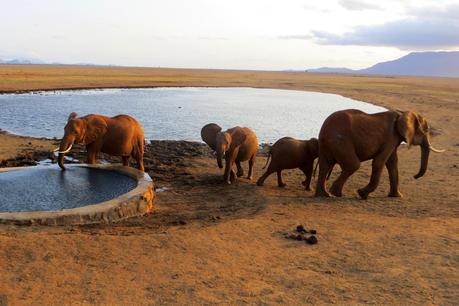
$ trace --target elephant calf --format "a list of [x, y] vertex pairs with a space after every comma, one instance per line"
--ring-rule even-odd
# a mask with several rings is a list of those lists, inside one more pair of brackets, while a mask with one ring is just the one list
[[[258, 147], [258, 140], [255, 133], [250, 129], [246, 127], [235, 127], [222, 132], [221, 127], [213, 123], [211, 123], [204, 126], [201, 130], [201, 137], [217, 154], [217, 161], [219, 168], [223, 168], [223, 155], [225, 158], [225, 168], [223, 177], [225, 184], [231, 184], [236, 178], [244, 175], [244, 173], [240, 163], [244, 161], [249, 161], [249, 169], [247, 178], [251, 180]], [[237, 173], [235, 174], [233, 167], [235, 163], [237, 167]]]
[[315, 137], [308, 140], [300, 140], [290, 137], [284, 137], [275, 142], [273, 146], [270, 149], [267, 161], [264, 169], [268, 163], [271, 156], [271, 161], [265, 173], [258, 179], [257, 184], [258, 186], [262, 186], [266, 178], [273, 173], [277, 172], [278, 187], [285, 187], [286, 185], [282, 180], [281, 172], [285, 169], [293, 169], [298, 168], [305, 174], [306, 178], [304, 182], [302, 182], [306, 189], [306, 190], [310, 190], [310, 183], [312, 175], [314, 161], [318, 156], [318, 141]]

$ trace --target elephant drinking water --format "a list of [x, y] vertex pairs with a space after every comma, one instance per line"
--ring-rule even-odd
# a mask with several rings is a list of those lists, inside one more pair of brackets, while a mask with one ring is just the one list
[[92, 114], [82, 117], [78, 117], [76, 113], [72, 112], [68, 117], [68, 121], [64, 129], [65, 132], [59, 147], [54, 151], [59, 153], [58, 162], [59, 166], [64, 170], [64, 155], [70, 151], [74, 143], [80, 143], [86, 145], [87, 155], [86, 163], [91, 164], [96, 163], [99, 152], [115, 156], [121, 156], [123, 161], [123, 166], [128, 166], [131, 155], [137, 162], [139, 170], [144, 171], [143, 157], [144, 153], [144, 134], [141, 125], [133, 118], [127, 115], [119, 115], [111, 118], [101, 115]]

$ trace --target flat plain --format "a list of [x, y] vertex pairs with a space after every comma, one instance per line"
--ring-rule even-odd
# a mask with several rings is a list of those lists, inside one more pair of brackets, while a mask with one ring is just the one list
[[[0, 92], [88, 88], [180, 86], [226, 86], [291, 89], [333, 93], [394, 109], [417, 111], [427, 118], [434, 130], [433, 145], [448, 150], [442, 154], [431, 154], [427, 174], [419, 180], [412, 178], [419, 168], [420, 148], [399, 147], [400, 184], [404, 197], [399, 199], [388, 198], [388, 175], [384, 173], [378, 188], [365, 202], [357, 197], [356, 190], [368, 182], [371, 164], [367, 162], [347, 181], [342, 198], [318, 199], [301, 187], [302, 173], [297, 170], [285, 171], [286, 188], [277, 188], [275, 176], [269, 177], [262, 188], [243, 178], [231, 186], [220, 185], [220, 170], [208, 154], [185, 154], [191, 149], [179, 143], [165, 146], [160, 153], [150, 152], [147, 168], [157, 187], [167, 190], [158, 194], [155, 213], [109, 225], [55, 227], [0, 225], [0, 300], [6, 298], [11, 305], [34, 304], [51, 305], [74, 304], [88, 305], [209, 304], [315, 304], [456, 305], [459, 298], [459, 79], [317, 74], [292, 72], [243, 71], [75, 66], [18, 65], [0, 65]], [[0, 161], [51, 149], [54, 141], [15, 136], [3, 132], [0, 136]], [[308, 245], [304, 242], [285, 239], [284, 234], [295, 229], [298, 224], [317, 231], [318, 245]], [[261, 175], [266, 157], [259, 157], [255, 166], [255, 178]], [[174, 158], [166, 165], [157, 165], [161, 158]], [[335, 178], [340, 169], [334, 169], [331, 179]], [[153, 150], [161, 144], [153, 144], [148, 148]]]

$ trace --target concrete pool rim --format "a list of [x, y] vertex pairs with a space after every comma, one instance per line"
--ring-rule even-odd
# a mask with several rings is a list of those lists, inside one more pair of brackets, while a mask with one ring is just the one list
[[[98, 164], [94, 165], [82, 164], [72, 164], [65, 167], [83, 167], [117, 172], [132, 178], [137, 181], [137, 186], [128, 192], [123, 194], [116, 198], [107, 201], [85, 205], [80, 207], [60, 210], [40, 211], [6, 212], [0, 212], [0, 224], [7, 224], [30, 225], [36, 224], [45, 225], [71, 225], [114, 222], [135, 216], [139, 216], [153, 211], [155, 194], [153, 181], [148, 174], [133, 168], [123, 166], [119, 164]], [[11, 171], [16, 171], [35, 168], [35, 166], [30, 167], [21, 167], [1, 168], [0, 173]]]

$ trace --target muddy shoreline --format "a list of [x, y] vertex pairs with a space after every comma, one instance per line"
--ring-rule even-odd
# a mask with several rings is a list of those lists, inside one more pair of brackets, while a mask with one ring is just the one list
[[[150, 175], [155, 182], [170, 182], [190, 174], [185, 170], [188, 165], [187, 160], [191, 158], [214, 158], [214, 153], [206, 144], [197, 142], [180, 140], [152, 140], [146, 142], [144, 158], [145, 171]], [[31, 149], [25, 150], [14, 157], [0, 160], [0, 168], [7, 167], [37, 166], [44, 161], [53, 164], [57, 164], [57, 157], [52, 151], [44, 150], [35, 150]], [[86, 156], [86, 151], [84, 145], [75, 144], [70, 152], [65, 155], [69, 158], [65, 163], [84, 163]], [[101, 153], [99, 156], [99, 163], [121, 163], [121, 158]], [[51, 143], [56, 147], [59, 145], [59, 139], [36, 138], [17, 135], [6, 133], [9, 137], [17, 137], [25, 139], [34, 139]], [[259, 151], [258, 156], [266, 156], [267, 144], [261, 144]], [[136, 167], [135, 163], [131, 163], [131, 167]]]
[[[2, 66], [0, 90], [25, 90], [33, 88], [84, 87], [89, 84], [99, 87], [153, 86], [237, 86], [305, 90], [333, 93], [393, 109], [412, 110], [423, 114], [441, 133], [432, 139], [434, 145], [448, 150], [441, 155], [431, 155], [426, 176], [416, 181], [413, 176], [419, 168], [420, 153], [418, 149], [399, 148], [399, 173], [402, 198], [388, 198], [389, 184], [386, 170], [382, 176], [379, 186], [367, 201], [361, 201], [355, 191], [368, 183], [372, 163], [367, 162], [347, 181], [342, 198], [319, 199], [302, 187], [302, 171], [291, 170], [283, 174], [287, 187], [278, 189], [275, 176], [268, 178], [263, 188], [244, 178], [229, 186], [221, 184], [221, 171], [206, 147], [185, 143], [158, 143], [147, 147], [148, 169], [161, 191], [157, 193], [157, 205], [153, 214], [106, 225], [55, 227], [0, 226], [0, 298], [5, 295], [10, 303], [54, 305], [63, 300], [101, 305], [158, 304], [273, 304], [295, 305], [304, 304], [456, 305], [459, 297], [457, 252], [458, 248], [459, 200], [459, 132], [459, 79], [348, 76], [293, 73], [106, 68]], [[0, 135], [0, 160], [35, 151], [51, 152], [55, 146], [52, 141]], [[283, 236], [300, 224], [317, 230], [318, 244], [312, 245], [288, 239]], [[258, 157], [254, 169], [254, 178], [260, 177], [266, 158]]]

